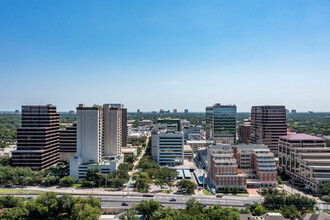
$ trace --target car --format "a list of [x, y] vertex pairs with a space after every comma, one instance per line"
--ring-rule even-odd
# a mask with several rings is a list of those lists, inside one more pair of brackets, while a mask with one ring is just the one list
[[250, 206], [250, 204], [249, 203], [245, 203], [244, 206]]
[[28, 197], [25, 199], [29, 200], [33, 199], [33, 197]]
[[122, 206], [129, 206], [129, 204], [124, 202], [123, 201]]
[[164, 208], [165, 208], [165, 205], [163, 204], [160, 205]]
[[176, 198], [172, 198], [168, 201], [176, 201]]
[[5, 188], [12, 188], [12, 186], [10, 185], [5, 185]]
[[183, 206], [179, 206], [176, 208], [180, 209], [184, 209], [184, 207]]

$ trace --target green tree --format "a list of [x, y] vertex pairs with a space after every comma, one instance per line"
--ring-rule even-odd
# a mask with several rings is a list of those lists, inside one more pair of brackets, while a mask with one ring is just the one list
[[126, 156], [125, 154], [124, 161], [126, 163], [132, 163], [133, 164], [136, 160], [136, 156], [133, 154], [127, 154]]
[[295, 206], [291, 205], [292, 206], [283, 206], [278, 210], [275, 211], [278, 212], [282, 214], [284, 218], [297, 219], [300, 215], [300, 213]]
[[126, 210], [124, 214], [120, 215], [119, 219], [122, 220], [136, 220], [140, 219], [136, 216], [136, 214], [135, 210], [131, 209], [127, 209], [129, 210]]
[[260, 216], [264, 214], [265, 212], [265, 210], [263, 206], [262, 205], [258, 205], [253, 211], [252, 214], [256, 216]]
[[155, 185], [160, 187], [162, 191], [163, 186], [165, 185], [165, 181], [162, 179], [156, 179], [155, 181]]
[[167, 218], [172, 219], [176, 219], [174, 218], [180, 214], [181, 213], [177, 210], [173, 209], [169, 207], [165, 208], [159, 208], [153, 213], [151, 218], [152, 220], [156, 220], [167, 219]]
[[320, 193], [323, 195], [330, 195], [330, 182], [327, 182], [323, 184], [322, 183]]
[[148, 173], [139, 171], [141, 172], [139, 172], [133, 175], [132, 179], [135, 180], [135, 184], [138, 191], [141, 192], [147, 192], [149, 188], [150, 184], [154, 183], [153, 182], [151, 178], [149, 177]]
[[186, 211], [191, 215], [196, 215], [202, 212], [202, 211], [204, 207], [205, 206], [201, 203], [195, 200], [197, 199], [194, 198], [190, 198], [192, 199], [187, 200], [186, 205]]
[[167, 167], [165, 167], [161, 169], [156, 173], [155, 177], [158, 179], [163, 179], [166, 183], [176, 178], [177, 176], [177, 171], [175, 169], [171, 169]]
[[141, 147], [138, 147], [137, 150], [137, 155], [140, 156], [142, 152], [142, 151]]
[[171, 188], [175, 186], [176, 185], [172, 182], [168, 182], [167, 184], [170, 188], [170, 190], [173, 190]]
[[195, 189], [197, 189], [197, 185], [189, 180], [185, 179], [183, 179], [179, 181], [176, 185], [178, 188], [178, 189], [183, 191], [184, 193], [189, 194], [194, 194]]
[[209, 220], [240, 220], [239, 214], [239, 210], [238, 210], [234, 208], [226, 208], [215, 205], [215, 206], [207, 208], [203, 210], [203, 214], [204, 214], [201, 219], [205, 219], [206, 215], [207, 216]]
[[225, 193], [226, 192], [230, 192], [230, 188], [227, 184], [224, 188]]
[[7, 220], [11, 220], [24, 219], [28, 216], [29, 213], [27, 209], [23, 208], [15, 207], [14, 208], [10, 208], [5, 210], [1, 215], [1, 219]]
[[234, 191], [232, 192], [236, 194], [237, 192], [238, 194], [239, 188], [237, 186], [233, 186], [232, 191]]
[[151, 217], [156, 210], [158, 210], [161, 206], [159, 202], [154, 200], [142, 200], [140, 203], [135, 206], [135, 209], [141, 213], [144, 217], [147, 220], [151, 219]]
[[84, 178], [88, 181], [90, 181], [95, 183], [95, 185], [99, 185], [100, 183], [102, 178], [101, 173], [98, 169], [88, 169], [86, 173], [86, 178]]
[[62, 180], [61, 178], [59, 182], [62, 187], [69, 187], [76, 183], [77, 181], [74, 177], [70, 176], [66, 176], [62, 178]]

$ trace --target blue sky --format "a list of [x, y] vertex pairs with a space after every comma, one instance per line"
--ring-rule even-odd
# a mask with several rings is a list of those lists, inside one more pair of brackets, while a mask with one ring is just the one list
[[236, 104], [239, 111], [250, 111], [252, 105], [281, 104], [298, 111], [330, 111], [330, 1], [243, 1], [213, 0], [125, 1], [32, 1], [0, 0], [0, 110], [8, 110], [19, 109], [22, 104], [55, 104], [60, 111], [74, 109], [80, 102], [85, 104], [122, 103], [132, 112], [138, 108], [145, 111], [176, 108], [180, 111], [187, 108], [191, 111], [204, 111], [205, 107], [214, 103]]

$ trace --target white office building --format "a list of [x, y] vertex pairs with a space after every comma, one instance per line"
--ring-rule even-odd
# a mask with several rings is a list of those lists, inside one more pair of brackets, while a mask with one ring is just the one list
[[159, 165], [165, 165], [170, 166], [183, 165], [184, 161], [184, 137], [182, 132], [166, 131], [168, 132], [159, 132], [157, 136], [158, 141], [157, 146], [158, 144], [157, 155], [157, 161]]
[[126, 117], [126, 110], [116, 105], [114, 108], [111, 104], [106, 104], [103, 106], [95, 105], [92, 107], [86, 107], [81, 103], [77, 109], [77, 155], [70, 159], [70, 175], [78, 179], [84, 179], [88, 169], [93, 168], [98, 168], [103, 174], [112, 173], [122, 161], [122, 153], [121, 151], [124, 139], [123, 134], [128, 131], [123, 131], [123, 121]]

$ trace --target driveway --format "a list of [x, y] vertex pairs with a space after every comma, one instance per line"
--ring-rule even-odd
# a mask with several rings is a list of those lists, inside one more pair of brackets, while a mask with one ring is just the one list
[[248, 193], [250, 196], [253, 195], [251, 196], [255, 195], [259, 195], [257, 191], [259, 189], [255, 188], [247, 188]]

